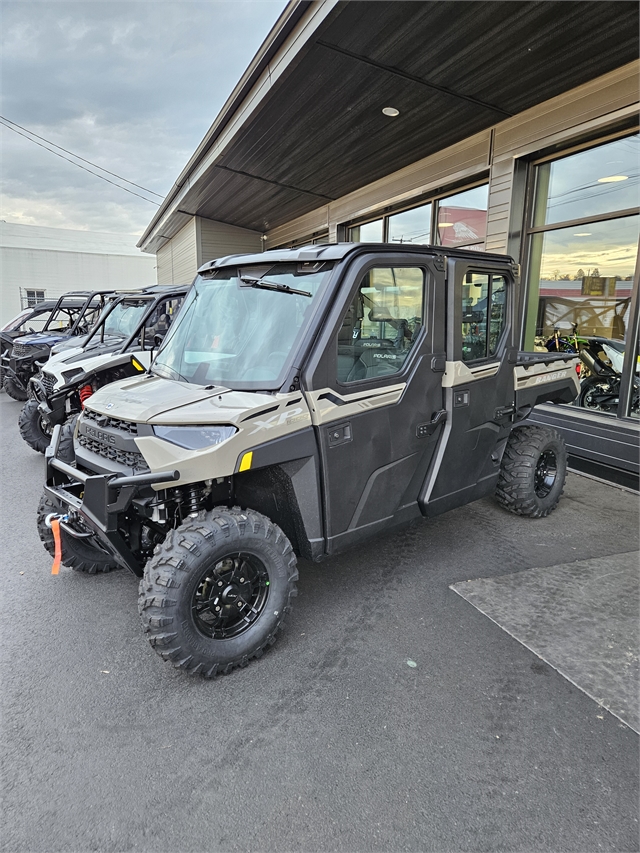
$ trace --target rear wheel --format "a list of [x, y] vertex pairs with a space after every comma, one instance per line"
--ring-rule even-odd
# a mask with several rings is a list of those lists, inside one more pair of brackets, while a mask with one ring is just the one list
[[38, 452], [43, 453], [50, 443], [52, 429], [47, 422], [43, 419], [39, 409], [39, 404], [37, 400], [33, 399], [26, 402], [20, 414], [18, 422], [19, 429], [22, 437], [29, 446]]
[[608, 379], [599, 377], [594, 375], [584, 380], [581, 385], [580, 393], [578, 397], [577, 405], [581, 407], [599, 411], [612, 412], [616, 412], [618, 406], [619, 382], [617, 389]]
[[289, 541], [280, 528], [263, 515], [251, 510], [229, 509], [223, 507], [189, 518], [165, 539], [145, 568], [144, 576], [140, 583], [139, 610], [144, 629], [153, 648], [161, 657], [186, 672], [211, 677], [245, 666], [272, 645], [290, 607], [290, 599], [296, 595], [296, 559]]
[[513, 429], [504, 452], [496, 492], [497, 501], [506, 509], [518, 515], [537, 518], [545, 517], [556, 507], [564, 489], [567, 465], [567, 452], [563, 439], [555, 430], [537, 425], [527, 425]]
[[[102, 549], [95, 538], [76, 538], [61, 529], [62, 563], [78, 572], [89, 574], [108, 572], [118, 567], [112, 555]], [[47, 517], [51, 514], [59, 515], [63, 512], [62, 508], [51, 500], [47, 494], [43, 494], [40, 500], [37, 513], [37, 527], [40, 538], [49, 554], [54, 557], [55, 549], [53, 533], [50, 527], [46, 524]]]
[[15, 400], [22, 402], [26, 401], [28, 397], [27, 392], [22, 389], [15, 381], [12, 377], [5, 375], [3, 381], [3, 386], [6, 393]]

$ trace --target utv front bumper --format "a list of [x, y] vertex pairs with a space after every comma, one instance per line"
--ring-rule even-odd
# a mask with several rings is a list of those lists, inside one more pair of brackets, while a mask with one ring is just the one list
[[72, 466], [57, 457], [61, 433], [61, 428], [58, 424], [54, 429], [51, 443], [45, 452], [46, 468], [45, 494], [56, 504], [61, 507], [61, 515], [68, 516], [61, 526], [67, 535], [84, 538], [91, 534], [96, 537], [102, 547], [112, 554], [118, 563], [127, 568], [137, 576], [142, 576], [143, 568], [119, 529], [123, 526], [123, 515], [129, 510], [140, 491], [154, 484], [165, 483], [180, 479], [179, 471], [122, 476], [117, 474], [103, 474], [91, 475]]

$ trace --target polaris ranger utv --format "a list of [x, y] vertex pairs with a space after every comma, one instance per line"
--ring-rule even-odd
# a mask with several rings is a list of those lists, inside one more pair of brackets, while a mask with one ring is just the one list
[[65, 424], [62, 440], [64, 447], [71, 447], [74, 421], [87, 399], [99, 388], [116, 380], [134, 376], [149, 368], [154, 350], [160, 345], [188, 290], [187, 286], [153, 286], [143, 290], [121, 295], [109, 305], [81, 348], [51, 356], [39, 374], [30, 379], [30, 398], [23, 407], [18, 423], [22, 438], [35, 450], [43, 453], [49, 444], [53, 427], [57, 424]]
[[209, 677], [245, 665], [273, 643], [296, 593], [296, 555], [316, 561], [418, 518], [428, 518], [493, 493], [507, 510], [538, 518], [554, 510], [563, 489], [567, 454], [561, 437], [551, 429], [525, 423], [533, 406], [543, 401], [571, 402], [579, 391], [575, 356], [517, 352], [522, 328], [513, 285], [517, 269], [510, 257], [429, 247], [365, 244], [335, 244], [223, 258], [204, 264], [148, 373], [103, 387], [88, 399], [76, 425], [73, 465], [58, 458], [60, 426], [46, 452], [47, 480], [38, 511], [39, 535], [55, 560], [82, 572], [96, 572], [124, 566], [140, 577], [139, 609], [145, 632], [156, 653], [179, 669]]
[[3, 386], [6, 393], [14, 399], [20, 401], [27, 401], [29, 378], [39, 371], [39, 366], [48, 359], [53, 347], [74, 338], [87, 334], [100, 315], [112, 291], [78, 291], [65, 294], [59, 298], [42, 330], [15, 339], [10, 354], [2, 354]]

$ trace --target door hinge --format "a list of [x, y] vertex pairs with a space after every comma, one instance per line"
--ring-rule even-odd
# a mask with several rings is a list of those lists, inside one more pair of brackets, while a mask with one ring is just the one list
[[416, 436], [419, 438], [428, 436], [433, 434], [440, 424], [444, 423], [447, 418], [447, 414], [446, 410], [440, 410], [434, 414], [430, 422], [418, 425], [416, 429]]
[[515, 412], [515, 405], [509, 405], [511, 406], [500, 407], [495, 410], [494, 416], [494, 420], [500, 420], [506, 417], [514, 416]]

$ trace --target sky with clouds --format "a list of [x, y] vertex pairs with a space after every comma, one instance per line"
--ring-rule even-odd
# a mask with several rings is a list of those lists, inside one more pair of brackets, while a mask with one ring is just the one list
[[[77, 3], [64, 0], [2, 0], [2, 66], [1, 115], [79, 156], [163, 196], [166, 195], [285, 6], [285, 0], [86, 0]], [[8, 222], [140, 235], [158, 207], [104, 182], [1, 126], [3, 196], [0, 217]]]

